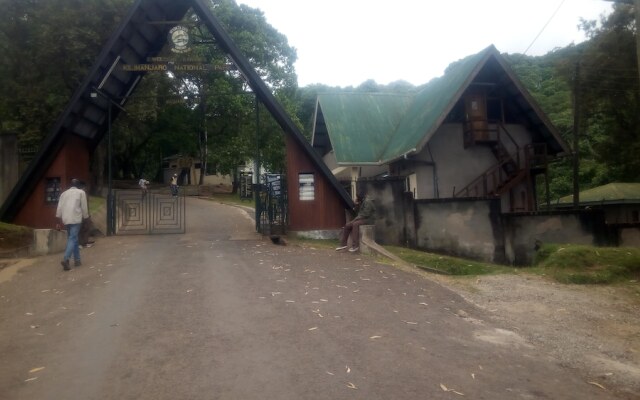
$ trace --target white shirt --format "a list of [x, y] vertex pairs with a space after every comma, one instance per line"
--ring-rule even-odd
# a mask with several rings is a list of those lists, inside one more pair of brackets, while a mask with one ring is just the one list
[[89, 218], [86, 195], [83, 190], [73, 187], [72, 187], [60, 194], [56, 213], [56, 217], [61, 218], [64, 225], [77, 224], [82, 222], [83, 218]]

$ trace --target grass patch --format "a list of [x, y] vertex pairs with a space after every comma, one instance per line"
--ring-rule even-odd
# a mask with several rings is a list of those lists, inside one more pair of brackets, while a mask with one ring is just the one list
[[431, 253], [395, 246], [385, 246], [386, 249], [403, 260], [418, 267], [425, 269], [437, 270], [450, 275], [482, 275], [512, 272], [513, 269], [505, 266], [463, 259], [454, 257]]
[[33, 240], [33, 228], [9, 224], [0, 222], [0, 249], [14, 249], [29, 246]]
[[[384, 246], [385, 249], [406, 262], [420, 268], [433, 272], [435, 270], [447, 275], [482, 275], [504, 273], [513, 273], [513, 268], [494, 264], [468, 260], [459, 258], [420, 251], [397, 246]], [[317, 248], [332, 249], [339, 245], [339, 241], [328, 239], [323, 240], [315, 239], [296, 238], [291, 241], [300, 245], [304, 245]]]
[[95, 213], [99, 210], [106, 207], [106, 198], [94, 196], [88, 196], [88, 204], [89, 214], [92, 215]]
[[563, 283], [586, 284], [607, 284], [640, 279], [640, 248], [599, 247], [565, 244], [544, 244], [537, 253], [534, 262], [535, 269]]

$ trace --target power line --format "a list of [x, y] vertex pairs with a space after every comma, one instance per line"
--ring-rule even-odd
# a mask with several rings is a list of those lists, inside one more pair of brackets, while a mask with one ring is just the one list
[[562, 0], [552, 15], [542, 28], [540, 31], [530, 44], [522, 54], [525, 55], [527, 52], [536, 41], [543, 32], [565, 2], [567, 0]]

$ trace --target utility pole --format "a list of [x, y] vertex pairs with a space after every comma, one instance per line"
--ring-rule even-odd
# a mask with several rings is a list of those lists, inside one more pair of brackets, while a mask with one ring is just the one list
[[207, 171], [208, 153], [208, 142], [207, 119], [207, 107], [206, 84], [206, 80], [203, 79], [201, 83], [201, 95], [200, 97], [202, 117], [202, 131], [200, 141], [200, 147], [201, 145], [200, 154], [201, 161], [200, 170], [200, 174], [198, 182], [199, 185], [203, 185], [204, 181], [204, 177]]
[[640, 0], [635, 0], [635, 11], [636, 33], [636, 49], [637, 63], [639, 78], [640, 80]]
[[573, 205], [576, 209], [579, 205], [579, 135], [580, 113], [580, 98], [579, 94], [580, 88], [579, 82], [580, 66], [579, 60], [575, 66], [574, 79], [573, 108], [574, 108], [573, 137]]

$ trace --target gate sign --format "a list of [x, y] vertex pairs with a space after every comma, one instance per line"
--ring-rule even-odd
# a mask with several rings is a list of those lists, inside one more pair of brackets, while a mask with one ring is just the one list
[[189, 33], [187, 28], [178, 24], [169, 31], [169, 40], [173, 46], [170, 50], [176, 53], [185, 53], [190, 51], [189, 45], [190, 39]]

